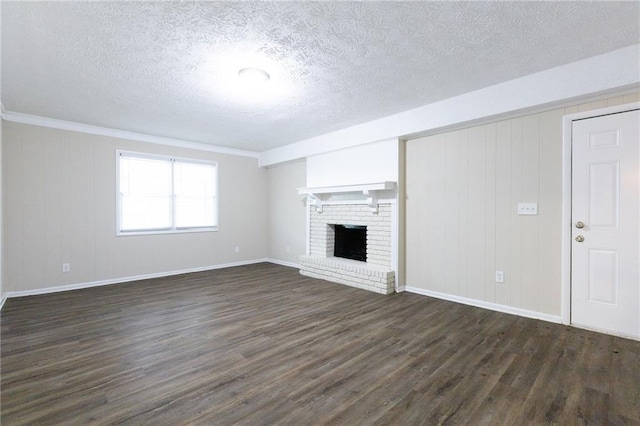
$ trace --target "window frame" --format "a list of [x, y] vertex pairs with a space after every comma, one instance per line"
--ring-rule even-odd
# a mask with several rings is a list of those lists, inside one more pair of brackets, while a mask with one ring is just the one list
[[[219, 174], [218, 163], [214, 161], [182, 157], [167, 155], [148, 153], [124, 150], [116, 150], [116, 177], [116, 188], [115, 192], [116, 202], [116, 236], [152, 235], [165, 234], [197, 233], [201, 232], [217, 232], [219, 227]], [[135, 157], [154, 160], [163, 160], [171, 162], [171, 228], [125, 231], [121, 230], [121, 214], [120, 169], [120, 159], [123, 155], [130, 157]], [[175, 202], [176, 196], [174, 186], [174, 166], [175, 162], [208, 165], [214, 168], [214, 226], [190, 227], [175, 227], [176, 219]]]

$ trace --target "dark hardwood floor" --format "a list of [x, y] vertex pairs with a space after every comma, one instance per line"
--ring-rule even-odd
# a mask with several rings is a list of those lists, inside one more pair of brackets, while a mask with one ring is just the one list
[[268, 264], [248, 266], [47, 295], [7, 300], [1, 314], [1, 425], [21, 424], [279, 424], [296, 425], [319, 424], [640, 424], [640, 342], [480, 309], [406, 293], [385, 296], [301, 276], [294, 269]]

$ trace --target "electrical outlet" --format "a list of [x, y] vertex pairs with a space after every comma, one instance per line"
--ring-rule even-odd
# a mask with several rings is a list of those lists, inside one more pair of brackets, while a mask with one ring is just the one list
[[235, 248], [235, 253], [239, 253], [240, 252], [240, 248], [241, 247], [237, 246]]
[[496, 271], [495, 276], [495, 281], [499, 283], [504, 283], [504, 272], [502, 271]]
[[62, 266], [62, 272], [67, 273], [65, 272], [70, 272], [70, 263], [63, 263]]

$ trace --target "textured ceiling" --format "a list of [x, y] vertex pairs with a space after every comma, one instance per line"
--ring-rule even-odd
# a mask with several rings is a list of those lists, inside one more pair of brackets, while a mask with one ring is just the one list
[[[2, 2], [2, 100], [6, 110], [94, 125], [242, 149], [262, 151], [382, 117], [532, 73], [639, 43], [639, 2], [198, 2]], [[237, 70], [257, 66], [269, 71], [271, 79], [263, 92], [248, 93], [237, 85]]]

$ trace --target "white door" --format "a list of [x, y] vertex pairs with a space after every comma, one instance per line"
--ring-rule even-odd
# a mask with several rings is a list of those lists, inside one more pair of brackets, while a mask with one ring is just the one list
[[576, 325], [630, 337], [640, 337], [640, 118], [640, 110], [574, 121], [572, 131], [572, 239], [571, 322]]

